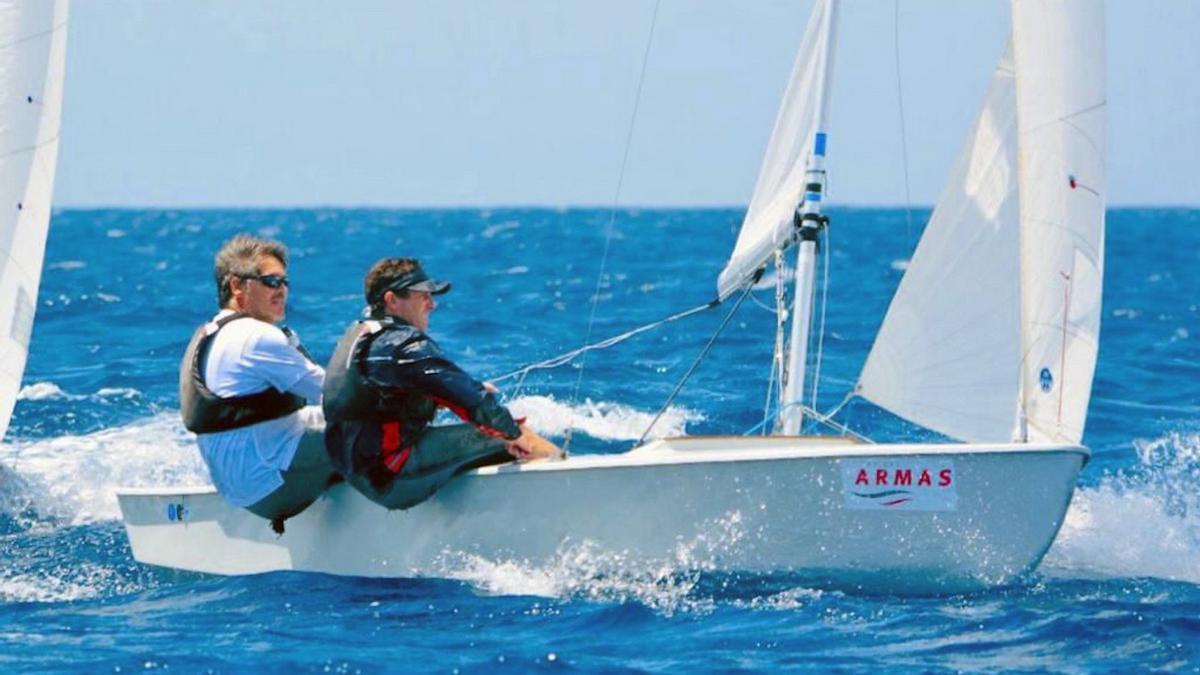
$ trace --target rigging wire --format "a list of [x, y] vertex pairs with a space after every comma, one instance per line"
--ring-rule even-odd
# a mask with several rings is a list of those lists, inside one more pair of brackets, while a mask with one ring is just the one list
[[748, 436], [763, 428], [771, 421], [787, 410], [794, 408], [798, 408], [815, 421], [839, 432], [846, 436], [850, 436], [865, 443], [874, 444], [874, 440], [850, 428], [848, 424], [835, 421], [833, 417], [857, 397], [854, 392], [850, 392], [845, 397], [835, 408], [827, 413], [822, 413], [818, 410], [798, 402], [790, 403], [777, 410], [766, 420], [755, 425], [742, 434]]
[[715, 299], [707, 303], [667, 316], [663, 318], [634, 328], [627, 331], [535, 363], [527, 365], [495, 377], [488, 378], [488, 381], [495, 383], [519, 376], [517, 391], [522, 387], [525, 377], [533, 370], [546, 369], [565, 365], [586, 352], [608, 348], [639, 334], [717, 306], [720, 300]]
[[683, 375], [653, 419], [640, 437], [634, 447], [640, 446], [676, 397], [684, 385], [695, 371], [719, 336], [752, 290], [753, 284], [747, 284], [735, 303], [721, 323], [697, 356], [687, 371]]
[[821, 306], [818, 331], [817, 332], [817, 347], [815, 358], [810, 400], [814, 409], [818, 404], [818, 394], [820, 377], [823, 360], [823, 348], [826, 325], [827, 296], [829, 284], [831, 238], [829, 233], [830, 229], [826, 220], [824, 247], [823, 276], [821, 294]]
[[[776, 315], [776, 329], [771, 367], [763, 413], [763, 434], [769, 421], [773, 396], [777, 401], [782, 399], [782, 391], [785, 374], [783, 364], [785, 345], [785, 331], [788, 312], [786, 305], [786, 285], [784, 281], [785, 262], [783, 248], [777, 248], [774, 253], [775, 277], [775, 293], [776, 307], [773, 311]], [[757, 299], [752, 293], [751, 298], [755, 303], [759, 304]], [[779, 389], [777, 396], [775, 388], [778, 383]]]
[[758, 307], [772, 314], [778, 314], [778, 309], [767, 304], [761, 300], [753, 293], [749, 297], [752, 302]]
[[[609, 220], [605, 230], [605, 241], [590, 310], [587, 330], [583, 341], [585, 345], [591, 340], [600, 295], [605, 279], [607, 262], [615, 228], [616, 213], [623, 185], [627, 163], [638, 112], [651, 47], [653, 40], [661, 0], [656, 0], [642, 60], [634, 102], [629, 121], [618, 178], [611, 207]], [[580, 361], [576, 380], [570, 399], [572, 403], [577, 402], [586, 366], [586, 357]], [[565, 435], [563, 447], [564, 452], [568, 451], [572, 438], [572, 429], [568, 425]]]
[[900, 133], [905, 193], [906, 234], [908, 245], [913, 243], [909, 166], [907, 149], [906, 132], [900, 59], [899, 0], [894, 0], [894, 36], [893, 40], [897, 90], [897, 98], [899, 111]]

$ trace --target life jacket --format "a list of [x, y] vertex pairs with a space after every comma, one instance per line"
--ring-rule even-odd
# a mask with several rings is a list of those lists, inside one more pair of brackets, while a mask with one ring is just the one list
[[[185, 428], [195, 433], [212, 433], [240, 428], [261, 422], [286, 416], [304, 407], [307, 402], [303, 397], [272, 388], [252, 394], [232, 397], [220, 397], [213, 393], [205, 383], [203, 369], [207, 353], [216, 334], [230, 322], [250, 317], [243, 313], [235, 313], [203, 325], [194, 334], [184, 354], [180, 368], [180, 409]], [[300, 352], [311, 360], [301, 347]]]
[[402, 336], [397, 349], [428, 338], [415, 327], [386, 318], [355, 321], [344, 332], [327, 367], [323, 395], [323, 407], [327, 425], [326, 446], [334, 465], [342, 471], [368, 476], [373, 482], [386, 483], [403, 468], [421, 431], [434, 419], [438, 405], [436, 401], [420, 392], [384, 386], [371, 381], [367, 374], [366, 360], [374, 341], [390, 331], [404, 331], [408, 336]]

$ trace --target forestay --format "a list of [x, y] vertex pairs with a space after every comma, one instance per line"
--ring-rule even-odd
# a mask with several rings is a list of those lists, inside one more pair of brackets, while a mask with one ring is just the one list
[[38, 2], [18, 1], [0, 3], [0, 437], [6, 431], [27, 357], [50, 215], [59, 136], [68, 6], [66, 0]]
[[718, 280], [718, 296], [723, 299], [749, 281], [757, 271], [767, 263], [776, 249], [786, 244], [794, 234], [793, 216], [804, 194], [807, 160], [813, 149], [814, 128], [824, 101], [825, 58], [831, 52], [826, 47], [833, 31], [833, 10], [830, 0], [818, 0], [807, 25], [764, 157], [752, 198], [733, 251]]

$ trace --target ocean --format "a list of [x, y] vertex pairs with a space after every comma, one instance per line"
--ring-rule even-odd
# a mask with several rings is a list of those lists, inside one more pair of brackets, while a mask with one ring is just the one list
[[[293, 573], [224, 578], [145, 567], [132, 560], [112, 491], [119, 486], [202, 485], [209, 481], [192, 439], [177, 419], [177, 364], [192, 329], [216, 311], [211, 258], [222, 241], [241, 230], [282, 239], [291, 249], [289, 322], [320, 360], [361, 307], [362, 273], [384, 255], [420, 257], [432, 274], [455, 284], [433, 315], [431, 332], [458, 363], [482, 379], [576, 348], [585, 342], [594, 294], [597, 300], [592, 339], [606, 337], [709, 300], [741, 219], [739, 210], [498, 209], [484, 210], [65, 210], [54, 213], [25, 383], [0, 454], [0, 669], [8, 671], [336, 672], [595, 671], [1065, 671], [1200, 671], [1200, 210], [1120, 209], [1110, 211], [1101, 348], [1085, 442], [1093, 451], [1057, 540], [1034, 575], [1011, 587], [971, 594], [912, 598], [808, 587], [795, 577], [697, 569], [685, 560], [651, 569], [626, 566], [617, 553], [585, 547], [546, 565], [465, 556], [436, 578], [376, 580]], [[518, 392], [508, 382], [511, 405], [557, 441], [573, 428], [572, 453], [620, 452], [633, 445], [725, 314], [718, 308], [591, 354], [582, 365], [532, 373]], [[852, 386], [928, 212], [897, 209], [833, 209], [829, 243], [830, 277], [820, 388], [822, 407], [835, 405]], [[742, 434], [762, 420], [774, 331], [773, 284], [767, 283], [739, 311], [654, 433]], [[889, 421], [857, 401], [841, 417], [867, 435], [895, 431]], [[610, 244], [605, 277], [596, 285], [606, 241]], [[531, 512], [554, 509], [530, 494]]]

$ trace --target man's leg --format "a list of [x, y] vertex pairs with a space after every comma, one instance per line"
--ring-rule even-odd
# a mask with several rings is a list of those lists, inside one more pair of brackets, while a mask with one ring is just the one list
[[294, 517], [314, 502], [337, 476], [326, 451], [322, 431], [309, 429], [303, 435], [291, 464], [282, 474], [284, 484], [262, 500], [247, 507], [252, 513], [271, 520]]
[[385, 492], [375, 494], [373, 500], [391, 509], [407, 509], [424, 501], [460, 472], [474, 467], [497, 463], [501, 456], [511, 458], [505, 449], [504, 441], [485, 435], [472, 426], [464, 424], [430, 428], [421, 437], [404, 467]]

